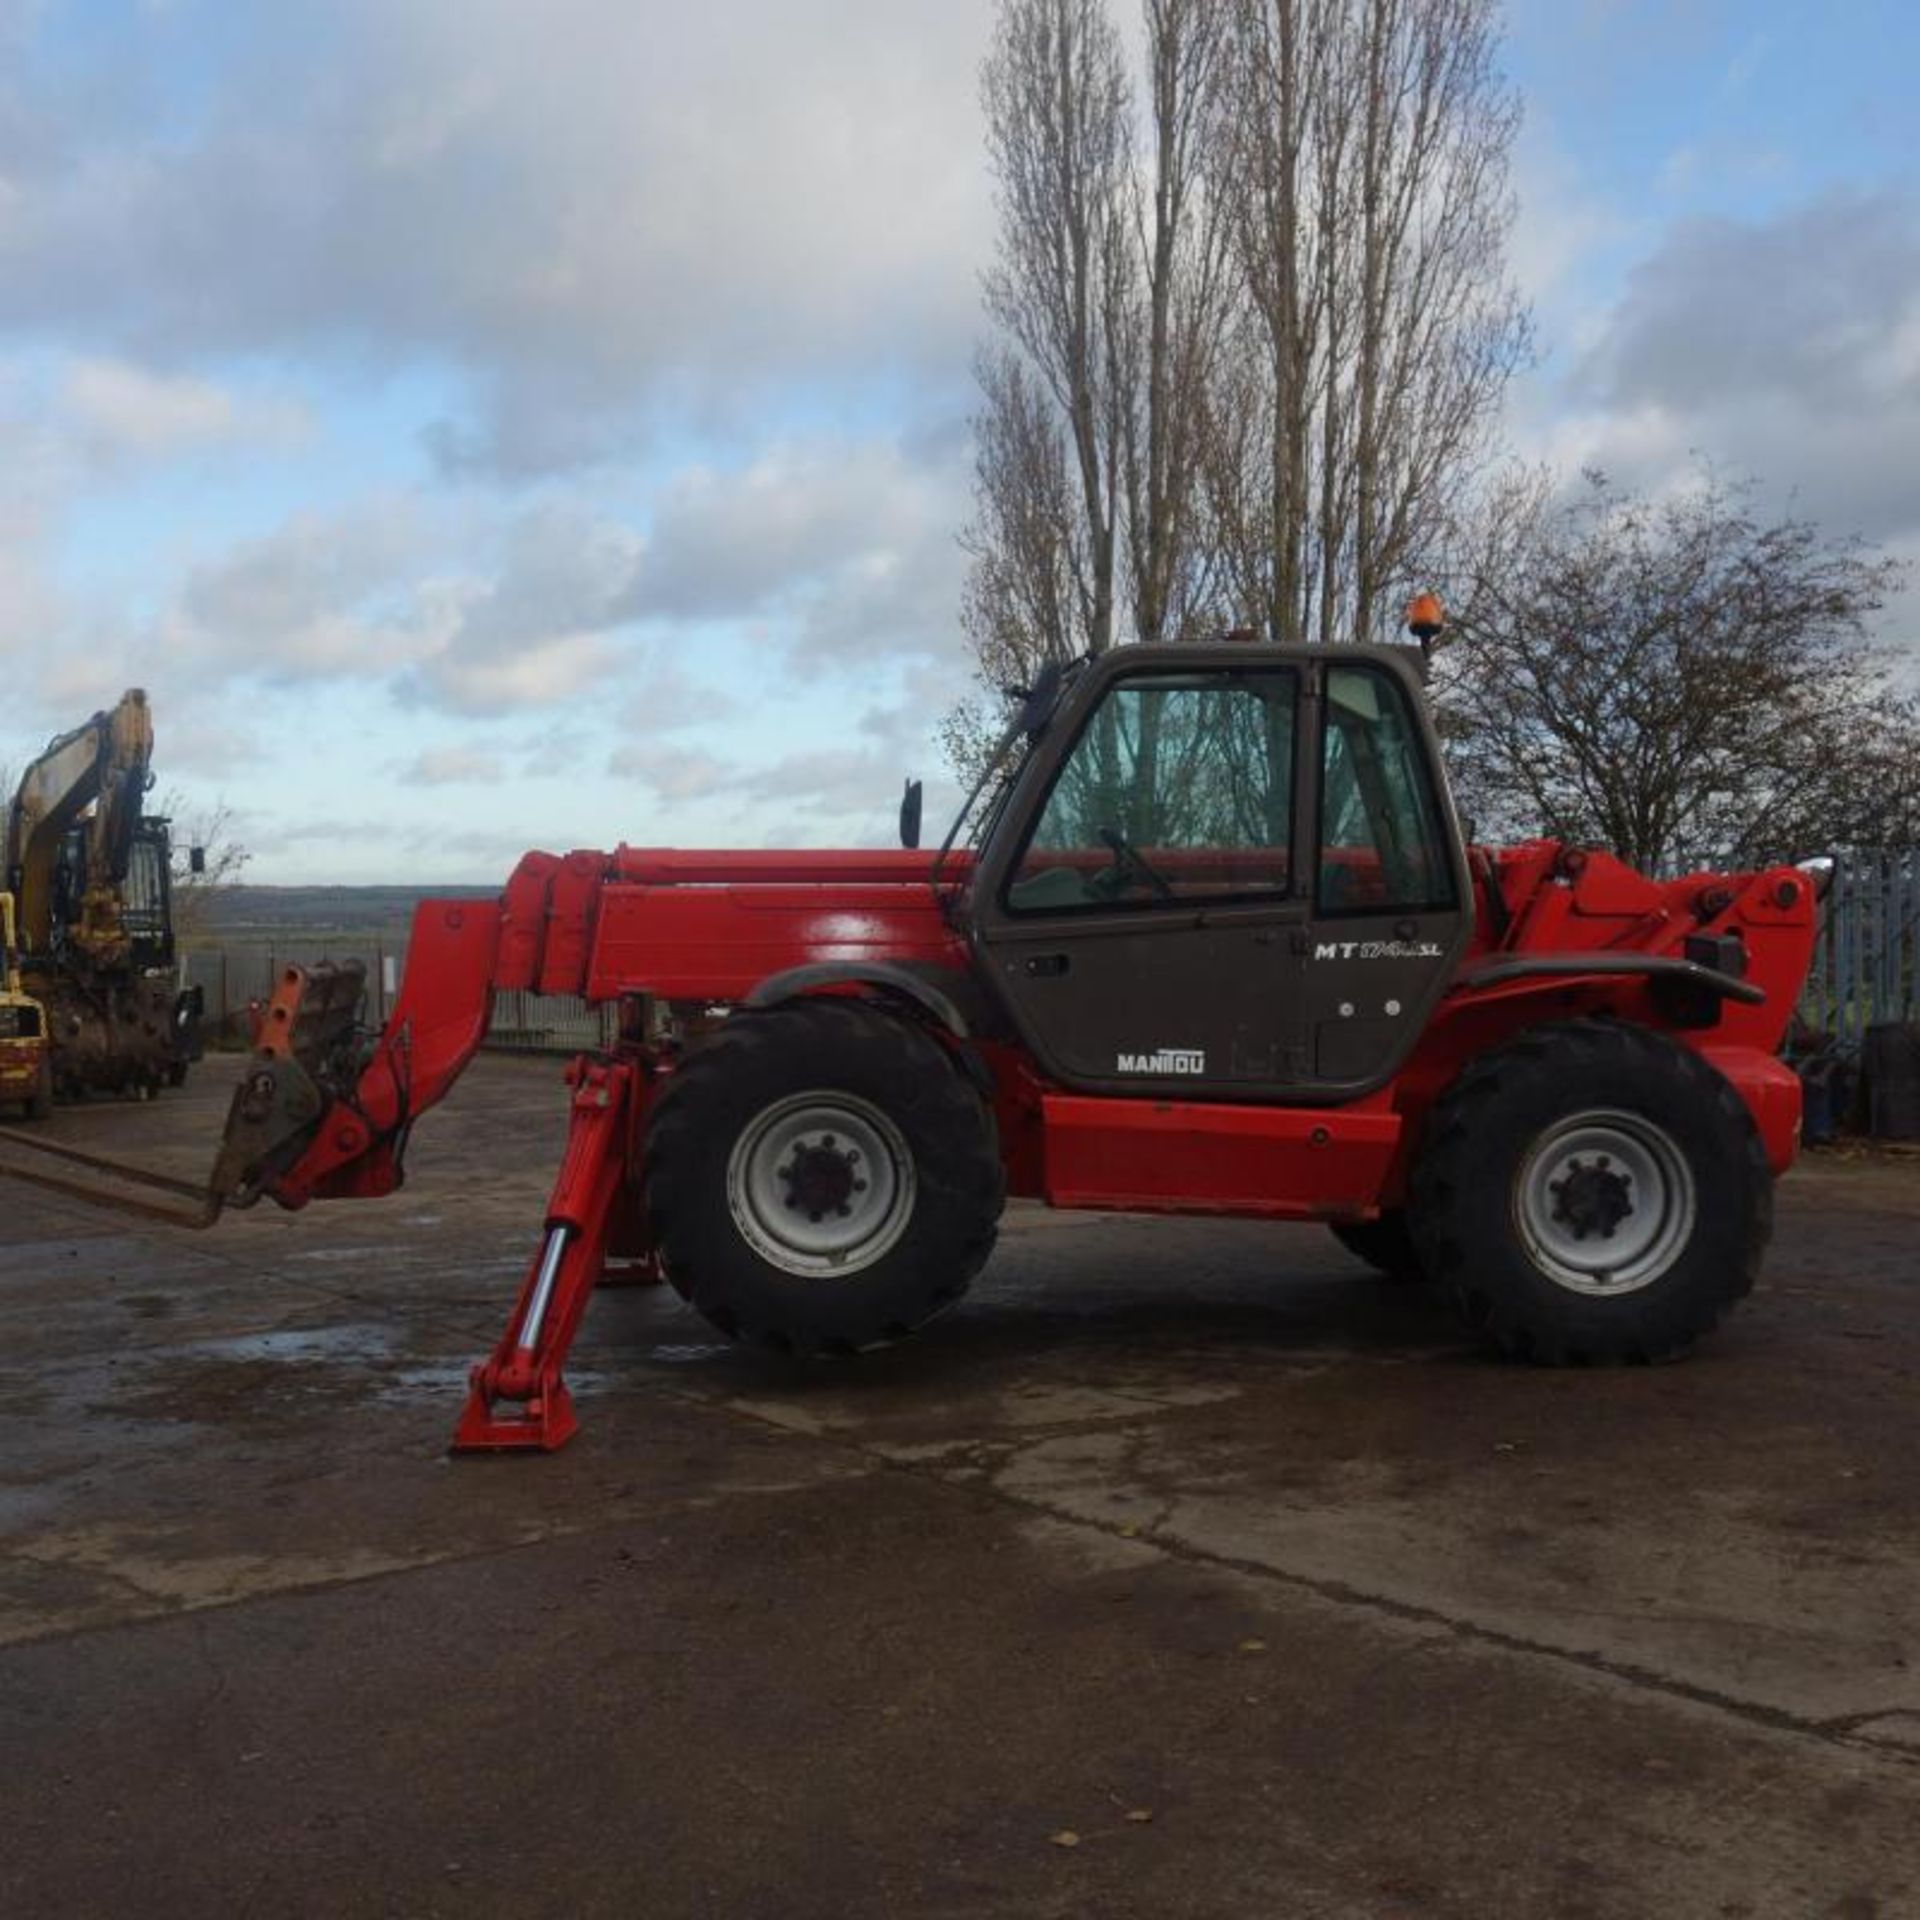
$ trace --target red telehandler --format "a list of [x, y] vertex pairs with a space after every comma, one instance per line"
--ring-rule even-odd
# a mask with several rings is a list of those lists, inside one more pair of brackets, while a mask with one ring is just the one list
[[1775, 1057], [1812, 953], [1817, 880], [1796, 867], [1654, 882], [1605, 854], [1542, 840], [1493, 851], [1466, 843], [1453, 812], [1413, 649], [1214, 643], [1130, 647], [1042, 676], [942, 851], [922, 853], [904, 807], [901, 852], [529, 852], [497, 898], [421, 905], [396, 1006], [379, 1034], [360, 1030], [358, 970], [289, 970], [268, 1009], [260, 1054], [235, 1096], [208, 1211], [270, 1197], [284, 1207], [395, 1191], [412, 1122], [447, 1094], [485, 1036], [493, 994], [523, 988], [619, 1005], [618, 1044], [571, 1065], [571, 1133], [522, 1291], [498, 1348], [474, 1373], [457, 1448], [559, 1447], [576, 1427], [561, 1365], [607, 1263], [668, 1281], [727, 1337], [798, 1354], [859, 1352], [903, 1337], [960, 1297], [988, 1255], [1007, 1193], [1058, 1206], [1321, 1220], [1380, 1268], [1435, 1279], [1506, 1354], [1553, 1364], [1653, 1361], [1681, 1353], [1751, 1287], [1770, 1227], [1771, 1184], [1798, 1146], [1799, 1083]]

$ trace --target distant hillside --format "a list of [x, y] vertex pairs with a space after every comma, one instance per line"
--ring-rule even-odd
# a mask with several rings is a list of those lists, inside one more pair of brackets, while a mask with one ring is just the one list
[[491, 897], [499, 891], [498, 881], [461, 886], [413, 887], [387, 886], [232, 886], [211, 892], [199, 910], [194, 942], [209, 944], [248, 944], [290, 935], [307, 941], [328, 936], [366, 940], [405, 939], [416, 904], [424, 898]]

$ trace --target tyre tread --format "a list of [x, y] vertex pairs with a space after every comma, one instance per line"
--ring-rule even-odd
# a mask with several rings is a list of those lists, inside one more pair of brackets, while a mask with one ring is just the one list
[[[1678, 1358], [1713, 1330], [1733, 1304], [1753, 1289], [1772, 1226], [1772, 1182], [1760, 1138], [1745, 1104], [1727, 1080], [1690, 1049], [1651, 1031], [1617, 1022], [1581, 1019], [1535, 1028], [1467, 1066], [1433, 1108], [1410, 1184], [1410, 1218], [1425, 1267], [1450, 1293], [1466, 1321], [1508, 1357], [1553, 1366], [1641, 1364]], [[1542, 1071], [1575, 1085], [1585, 1072], [1629, 1065], [1650, 1085], [1668, 1075], [1740, 1145], [1748, 1208], [1732, 1266], [1711, 1285], [1692, 1285], [1678, 1304], [1667, 1302], [1664, 1325], [1656, 1329], [1624, 1325], [1612, 1334], [1572, 1326], [1525, 1294], [1476, 1274], [1475, 1265], [1493, 1265], [1485, 1251], [1476, 1260], [1468, 1215], [1478, 1180], [1485, 1180], [1486, 1121]]]
[[[849, 1353], [892, 1344], [962, 1297], [993, 1250], [1006, 1185], [990, 1109], [942, 1045], [911, 1017], [871, 1001], [821, 995], [736, 1014], [678, 1065], [660, 1096], [648, 1131], [646, 1198], [669, 1281], [682, 1296], [731, 1341], [789, 1354]], [[728, 1258], [753, 1258], [748, 1249], [703, 1246], [687, 1200], [694, 1163], [729, 1087], [778, 1074], [782, 1058], [827, 1050], [855, 1078], [868, 1074], [888, 1089], [888, 1107], [943, 1144], [937, 1158], [916, 1157], [916, 1177], [922, 1189], [940, 1194], [969, 1226], [944, 1254], [939, 1274], [906, 1311], [893, 1299], [853, 1332], [823, 1323], [803, 1287], [796, 1287], [780, 1313], [748, 1304], [765, 1289], [739, 1287]]]

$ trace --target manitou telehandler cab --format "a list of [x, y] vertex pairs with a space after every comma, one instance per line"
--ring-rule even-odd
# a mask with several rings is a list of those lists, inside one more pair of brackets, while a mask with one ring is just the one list
[[209, 1205], [386, 1195], [399, 1185], [409, 1127], [450, 1088], [482, 1040], [496, 990], [530, 989], [620, 1004], [619, 1044], [572, 1065], [572, 1132], [523, 1289], [499, 1348], [476, 1372], [457, 1446], [559, 1446], [575, 1424], [560, 1365], [606, 1264], [669, 1281], [727, 1337], [798, 1354], [857, 1352], [899, 1339], [960, 1298], [986, 1258], [1008, 1193], [1063, 1207], [1230, 1214], [1327, 1222], [1363, 1259], [1445, 1284], [1472, 1322], [1507, 1353], [1550, 1363], [1649, 1361], [1680, 1353], [1750, 1287], [1769, 1229], [1771, 1181], [1796, 1151], [1799, 1085], [1775, 1058], [1814, 940], [1814, 880], [1793, 867], [1654, 882], [1601, 853], [1538, 840], [1496, 852], [1466, 845], [1453, 813], [1413, 649], [1209, 643], [1126, 648], [1048, 675], [1028, 698], [963, 824], [940, 852], [527, 854], [499, 897], [419, 908], [400, 997], [382, 1032], [361, 1032], [356, 970], [289, 971], [268, 1012], [261, 1056], [236, 1094]]

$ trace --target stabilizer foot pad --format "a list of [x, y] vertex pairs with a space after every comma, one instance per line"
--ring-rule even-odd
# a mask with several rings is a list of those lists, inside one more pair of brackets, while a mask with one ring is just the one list
[[556, 1380], [523, 1402], [491, 1398], [480, 1376], [484, 1370], [476, 1370], [463, 1413], [449, 1448], [452, 1453], [503, 1451], [557, 1451], [574, 1435], [578, 1425], [570, 1392], [563, 1381]]

